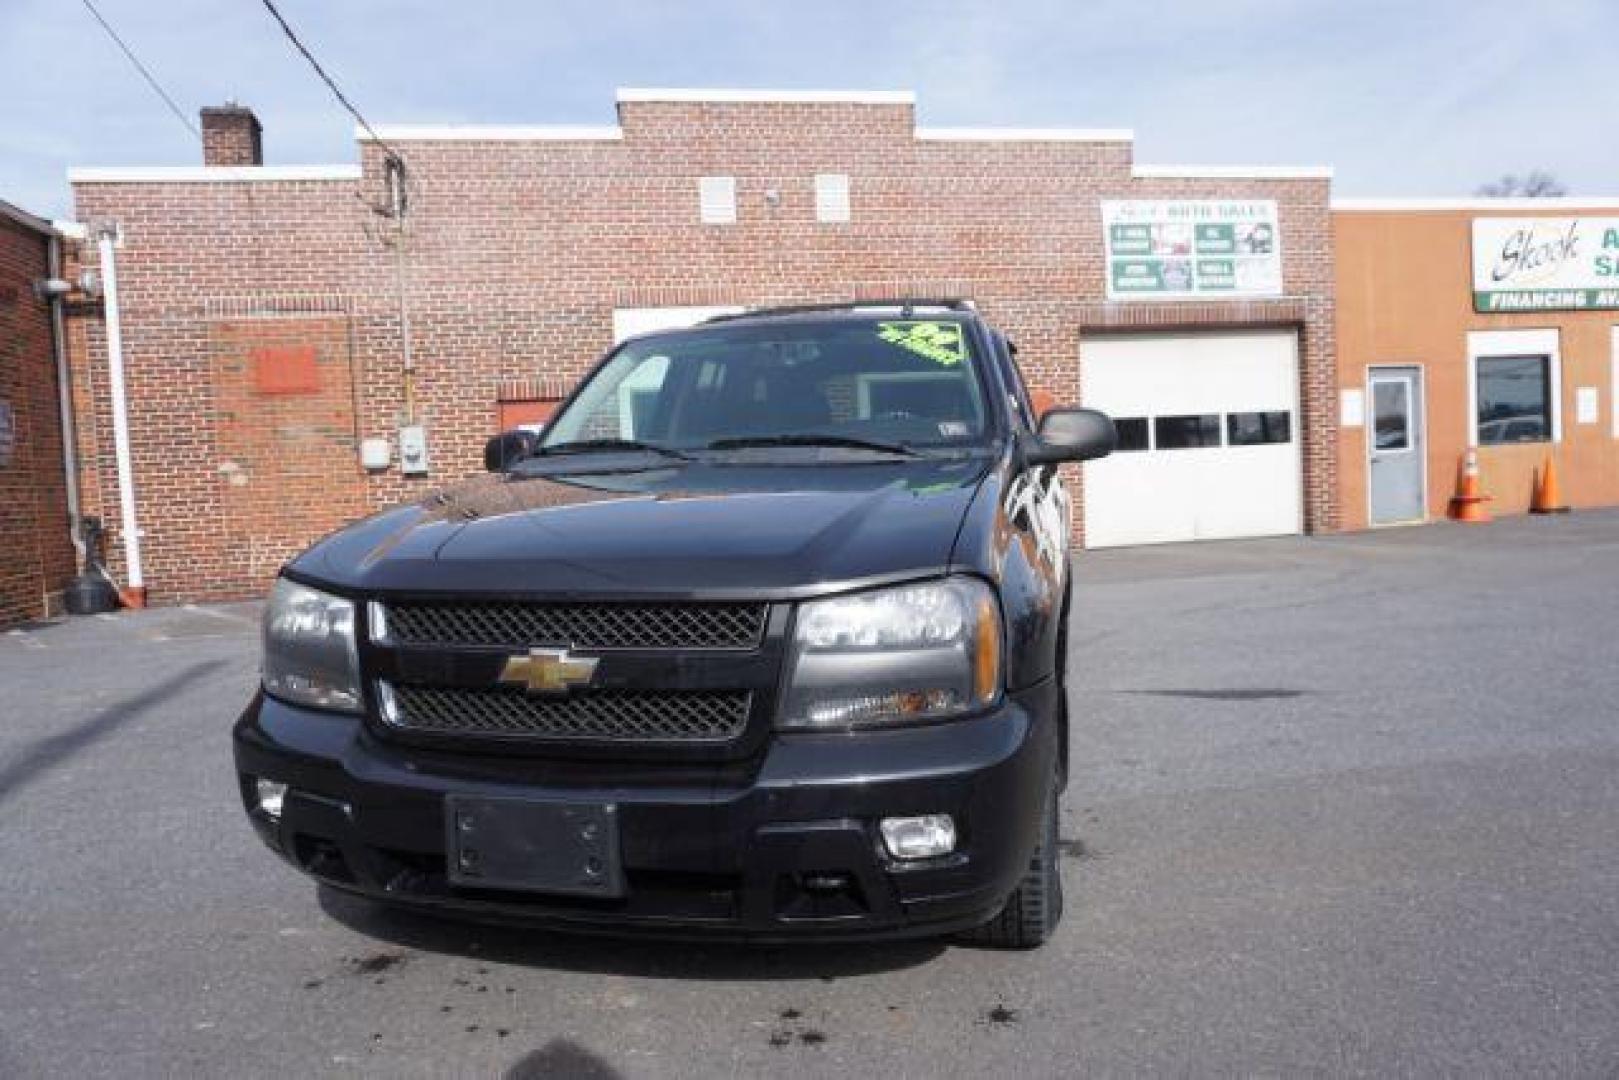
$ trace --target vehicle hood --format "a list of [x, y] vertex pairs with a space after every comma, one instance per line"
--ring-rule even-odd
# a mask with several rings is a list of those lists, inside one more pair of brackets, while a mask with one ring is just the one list
[[478, 593], [589, 596], [798, 595], [947, 569], [960, 524], [989, 463], [982, 459], [909, 459], [848, 464], [766, 465], [692, 463], [613, 472], [553, 471], [546, 475], [487, 475], [444, 490], [414, 505], [389, 510], [325, 538], [288, 567], [300, 576], [346, 589], [399, 593]]

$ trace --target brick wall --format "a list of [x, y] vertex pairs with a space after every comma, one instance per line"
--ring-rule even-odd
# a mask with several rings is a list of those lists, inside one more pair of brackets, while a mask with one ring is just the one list
[[[366, 506], [383, 506], [476, 471], [505, 387], [517, 380], [574, 381], [611, 344], [613, 307], [755, 304], [903, 295], [969, 295], [1017, 340], [1032, 384], [1067, 402], [1077, 397], [1080, 334], [1150, 305], [1104, 303], [1100, 199], [1145, 197], [1273, 197], [1279, 203], [1288, 303], [1282, 307], [1152, 304], [1152, 319], [1188, 319], [1196, 325], [1274, 324], [1279, 309], [1301, 330], [1308, 525], [1312, 530], [1333, 529], [1332, 294], [1326, 180], [1173, 180], [1136, 178], [1129, 141], [946, 141], [917, 139], [912, 106], [897, 104], [623, 102], [620, 140], [402, 140], [396, 147], [408, 164], [413, 209], [406, 232], [416, 417], [428, 426], [434, 475], [418, 480], [390, 472], [358, 478]], [[115, 218], [125, 230], [120, 259], [138, 496], [145, 528], [186, 518], [187, 536], [149, 540], [147, 576], [155, 601], [239, 593], [243, 579], [224, 570], [225, 549], [241, 524], [221, 519], [224, 453], [205, 418], [214, 413], [210, 311], [254, 311], [273, 319], [287, 294], [341, 307], [347, 319], [357, 436], [392, 436], [406, 412], [392, 225], [367, 206], [384, 200], [383, 151], [364, 142], [360, 180], [74, 184], [79, 219]], [[104, 356], [95, 319], [74, 336], [89, 353], [78, 392], [92, 414], [86, 429], [105, 429]], [[733, 225], [703, 225], [697, 215], [699, 176], [736, 176], [739, 218]], [[823, 171], [851, 176], [852, 222], [828, 225], [815, 221], [813, 176]], [[110, 457], [91, 461], [93, 489], [114, 492]], [[356, 464], [333, 452], [329, 483], [347, 486]]]
[[12, 217], [0, 206], [0, 628], [43, 617], [59, 603], [61, 592], [75, 572], [75, 555], [70, 540], [56, 374], [49, 305], [35, 296], [32, 283], [48, 274], [47, 234]]

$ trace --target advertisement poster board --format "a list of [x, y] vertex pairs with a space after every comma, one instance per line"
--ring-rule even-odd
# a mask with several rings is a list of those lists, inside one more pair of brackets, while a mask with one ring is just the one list
[[1106, 295], [1111, 300], [1238, 299], [1281, 295], [1282, 289], [1281, 247], [1276, 204], [1273, 200], [1130, 200], [1102, 202], [1103, 227], [1107, 266]]

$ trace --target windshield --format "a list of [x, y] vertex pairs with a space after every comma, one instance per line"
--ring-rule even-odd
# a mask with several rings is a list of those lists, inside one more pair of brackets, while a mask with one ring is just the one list
[[549, 449], [587, 443], [637, 443], [677, 450], [742, 448], [751, 445], [811, 445], [910, 449], [983, 444], [986, 433], [986, 407], [971, 337], [959, 320], [944, 318], [873, 318], [720, 325], [629, 342], [602, 367], [547, 430], [543, 445]]

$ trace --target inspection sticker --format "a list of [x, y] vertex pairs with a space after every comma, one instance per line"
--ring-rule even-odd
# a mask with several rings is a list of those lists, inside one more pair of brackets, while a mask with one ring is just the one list
[[914, 353], [943, 366], [955, 366], [965, 360], [966, 348], [961, 326], [955, 322], [937, 321], [901, 321], [878, 323], [878, 336], [884, 341]]

